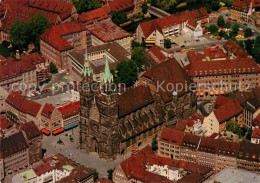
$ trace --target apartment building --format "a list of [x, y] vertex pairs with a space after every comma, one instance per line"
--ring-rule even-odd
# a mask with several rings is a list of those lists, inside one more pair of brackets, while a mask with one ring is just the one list
[[0, 155], [0, 175], [1, 175], [0, 179], [3, 180], [6, 175], [14, 172], [18, 170], [29, 166], [29, 149], [25, 137], [22, 132], [18, 132], [6, 138], [0, 137], [1, 142]]
[[68, 130], [75, 127], [79, 125], [80, 121], [80, 102], [78, 101], [76, 102], [74, 102], [62, 107], [58, 108], [58, 110], [62, 113], [63, 125], [64, 130]]
[[[111, 69], [115, 69], [119, 63], [123, 62], [124, 61], [129, 61], [131, 56], [129, 52], [122, 47], [121, 45], [116, 42], [111, 42], [113, 43], [104, 44], [96, 46], [91, 46], [86, 49], [79, 50], [77, 51], [73, 51], [68, 54], [69, 56], [69, 72], [73, 77], [79, 81], [83, 80], [82, 79], [82, 72], [84, 64], [87, 58], [89, 60], [90, 66], [93, 70], [93, 80], [97, 82], [102, 82], [102, 78], [104, 74], [106, 58], [108, 61], [110, 70]], [[84, 56], [87, 54], [87, 57]]]
[[105, 21], [97, 22], [97, 23], [89, 25], [85, 28], [87, 28], [87, 45], [90, 46], [96, 46], [108, 43], [111, 43], [116, 42], [129, 52], [131, 51], [131, 39], [132, 35], [113, 23], [112, 21], [107, 20]]
[[68, 56], [67, 54], [74, 49], [79, 49], [77, 50], [85, 49], [86, 47], [86, 28], [82, 24], [75, 21], [74, 22], [70, 22], [64, 23], [57, 25], [52, 26], [52, 27], [44, 32], [40, 37], [40, 50], [44, 58], [46, 59], [47, 63], [54, 63], [59, 70], [69, 69], [68, 60]]
[[64, 131], [62, 117], [62, 113], [56, 108], [51, 104], [46, 103], [43, 108], [41, 114], [41, 126], [42, 132], [48, 135], [52, 132], [53, 135], [55, 135]]
[[[259, 173], [260, 169], [259, 154], [260, 148], [258, 144], [255, 144], [243, 142], [235, 143], [237, 142], [231, 142], [224, 139], [215, 139], [211, 137], [200, 137], [193, 134], [185, 133], [181, 144], [177, 146], [181, 147], [180, 148], [180, 160], [190, 162], [197, 163], [200, 165], [212, 168], [216, 172], [217, 172], [227, 167], [233, 168], [244, 169], [258, 173]], [[168, 141], [168, 143], [164, 143], [167, 142], [161, 138], [165, 137], [164, 132], [169, 133], [170, 131], [171, 137], [176, 133], [176, 129], [164, 129], [161, 134], [159, 141], [160, 147], [164, 147], [164, 149], [160, 148], [158, 150], [158, 155], [165, 158], [165, 148], [169, 149], [170, 145], [176, 145], [176, 143]]]
[[43, 107], [42, 105], [38, 103], [28, 99], [23, 96], [19, 93], [15, 91], [12, 91], [7, 98], [5, 102], [6, 104], [6, 109], [7, 113], [6, 114], [7, 118], [16, 123], [23, 124], [24, 124], [30, 121], [34, 121], [37, 127], [39, 128], [40, 126], [41, 118], [41, 114], [40, 116]]
[[38, 128], [33, 121], [30, 121], [20, 126], [20, 131], [21, 129], [24, 133], [26, 138], [26, 140], [29, 146], [29, 160], [30, 164], [36, 163], [42, 159], [42, 133]]
[[[260, 82], [260, 67], [250, 55], [246, 52], [237, 44], [233, 40], [229, 40], [223, 45], [225, 49], [221, 51], [220, 48], [210, 48], [209, 52], [210, 52], [211, 57], [204, 53], [196, 52], [195, 51], [188, 53], [188, 57], [190, 64], [184, 67], [188, 75], [193, 79], [197, 86], [197, 96], [216, 96], [220, 94], [228, 93], [239, 90], [242, 91], [251, 89], [259, 86]], [[225, 55], [222, 54], [224, 50]]]
[[195, 38], [202, 36], [203, 34], [202, 26], [209, 21], [209, 16], [207, 12], [206, 8], [201, 8], [201, 9], [189, 11], [182, 12], [172, 15], [157, 19], [142, 23], [138, 26], [136, 31], [137, 35], [137, 42], [141, 43], [145, 42], [147, 46], [152, 47], [150, 46], [156, 45], [160, 47], [164, 47], [164, 40], [169, 39], [174, 41], [175, 36], [183, 32], [189, 34]]

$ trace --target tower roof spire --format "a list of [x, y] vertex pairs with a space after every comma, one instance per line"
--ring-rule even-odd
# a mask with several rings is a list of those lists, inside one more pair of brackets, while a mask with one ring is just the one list
[[84, 61], [84, 65], [82, 70], [82, 74], [84, 77], [89, 76], [91, 76], [93, 74], [93, 70], [90, 65], [90, 63], [88, 59], [87, 47], [86, 46]]
[[109, 83], [113, 82], [113, 76], [111, 72], [110, 73], [110, 69], [108, 59], [106, 55], [106, 57], [105, 68], [103, 78], [102, 76], [102, 81], [105, 83]]

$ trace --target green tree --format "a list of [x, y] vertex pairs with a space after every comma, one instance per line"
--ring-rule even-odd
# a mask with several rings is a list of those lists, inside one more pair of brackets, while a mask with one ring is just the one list
[[27, 23], [22, 20], [16, 20], [12, 25], [11, 29], [10, 30], [10, 38], [13, 45], [21, 50], [25, 49], [28, 45], [29, 41], [29, 32], [28, 28]]
[[147, 2], [143, 2], [142, 5], [142, 10], [143, 14], [147, 14], [148, 10], [148, 7]]
[[237, 34], [239, 30], [240, 26], [238, 23], [234, 23], [236, 24], [233, 24], [232, 28], [234, 33]]
[[230, 22], [227, 22], [225, 25], [226, 28], [229, 29], [230, 29], [232, 25], [231, 24]]
[[113, 11], [111, 12], [111, 16], [113, 23], [116, 23], [114, 24], [118, 25], [122, 24], [128, 21], [127, 15], [125, 11], [121, 12], [117, 11]]
[[220, 0], [224, 3], [225, 3], [226, 6], [229, 7], [234, 3], [234, 0]]
[[120, 84], [120, 83], [124, 83], [127, 87], [132, 86], [134, 83], [138, 78], [138, 70], [136, 65], [134, 61], [132, 60], [131, 60], [127, 62], [122, 62], [117, 65], [116, 70], [117, 71], [113, 71], [114, 79], [115, 77], [115, 83]]
[[246, 36], [244, 37], [251, 37], [253, 33], [251, 29], [252, 28], [246, 28], [245, 31], [244, 35]]
[[54, 74], [58, 73], [58, 70], [55, 64], [51, 62], [49, 66], [50, 68], [50, 73]]
[[173, 9], [178, 2], [177, 0], [162, 0], [160, 3], [161, 8], [165, 11], [169, 11]]
[[245, 42], [245, 47], [248, 53], [251, 54], [252, 54], [253, 49], [254, 45], [254, 40], [248, 39], [249, 40], [245, 40], [244, 44]]
[[158, 149], [158, 141], [156, 137], [155, 136], [152, 140], [151, 147], [153, 151], [159, 150]]
[[248, 131], [246, 138], [247, 140], [251, 140], [251, 135], [252, 137], [253, 130], [250, 128]]
[[98, 181], [99, 175], [99, 174], [96, 170], [95, 168], [93, 171], [93, 175], [94, 183], [97, 179]]
[[107, 171], [108, 175], [108, 179], [112, 181], [113, 177], [113, 173], [115, 169], [110, 169]]
[[219, 28], [217, 25], [212, 24], [212, 26], [211, 24], [208, 28], [208, 31], [212, 34], [214, 34], [218, 32]]
[[219, 33], [220, 38], [221, 37], [225, 37], [226, 34], [228, 34], [224, 31], [222, 29]]
[[156, 7], [157, 5], [157, 0], [151, 0], [151, 5]]
[[245, 48], [245, 46], [244, 41], [239, 41], [238, 43], [244, 50]]
[[219, 16], [218, 19], [217, 25], [220, 27], [225, 27], [225, 21], [223, 17], [224, 16]]
[[78, 13], [81, 14], [81, 13], [90, 11], [101, 7], [101, 5], [100, 0], [73, 0], [73, 3], [75, 7], [76, 8]]
[[145, 55], [145, 48], [141, 47], [137, 47], [133, 49], [132, 60], [134, 61], [137, 66], [139, 70], [139, 72], [143, 71], [143, 68], [142, 68], [145, 63], [146, 56]]
[[165, 39], [164, 42], [164, 47], [168, 49], [171, 48], [171, 40], [169, 39]]
[[252, 51], [252, 53], [251, 53], [257, 63], [258, 62], [260, 65], [260, 46], [255, 46]]
[[30, 21], [27, 26], [28, 26], [30, 38], [30, 41], [34, 43], [36, 47], [40, 48], [39, 47], [39, 43], [40, 35], [46, 31], [51, 25], [48, 21], [48, 20], [45, 15], [40, 14], [35, 16], [30, 20]]

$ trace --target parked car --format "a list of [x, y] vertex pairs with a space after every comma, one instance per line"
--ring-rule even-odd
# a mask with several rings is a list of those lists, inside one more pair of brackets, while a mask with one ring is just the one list
[[180, 50], [175, 51], [178, 53], [182, 51]]
[[37, 92], [32, 93], [35, 95], [33, 96], [38, 96]]
[[228, 18], [227, 20], [232, 20], [232, 18]]
[[237, 19], [233, 19], [234, 22], [237, 22]]
[[47, 90], [42, 90], [43, 93], [48, 93]]

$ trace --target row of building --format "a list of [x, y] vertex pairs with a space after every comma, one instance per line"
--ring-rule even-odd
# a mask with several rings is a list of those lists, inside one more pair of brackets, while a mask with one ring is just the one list
[[162, 132], [159, 139], [158, 148], [158, 152], [159, 156], [165, 157], [173, 159], [196, 163], [203, 166], [210, 167], [215, 171], [219, 171], [227, 167], [242, 169], [259, 173], [260, 171], [260, 158], [259, 160], [260, 149], [259, 144], [255, 144], [244, 142], [237, 143], [228, 141], [223, 139], [215, 139], [210, 137], [198, 136], [194, 134], [186, 133], [175, 129], [163, 128]]

